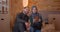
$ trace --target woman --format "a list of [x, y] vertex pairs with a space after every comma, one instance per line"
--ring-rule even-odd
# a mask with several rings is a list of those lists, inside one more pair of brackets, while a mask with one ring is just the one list
[[[32, 11], [30, 18], [31, 26], [33, 27], [30, 27], [30, 32], [37, 32], [41, 32], [42, 21], [42, 17], [38, 12], [38, 10], [36, 6], [32, 6], [31, 12]], [[34, 17], [37, 16], [41, 19], [41, 23], [39, 24], [41, 24], [40, 29], [36, 29], [38, 30], [34, 29], [33, 25]], [[32, 30], [33, 30], [34, 31], [32, 31]], [[35, 31], [35, 30], [36, 30], [37, 31]]]

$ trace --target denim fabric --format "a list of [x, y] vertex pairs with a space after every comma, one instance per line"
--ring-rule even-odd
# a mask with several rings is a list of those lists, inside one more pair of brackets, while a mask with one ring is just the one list
[[41, 32], [41, 30], [34, 30], [34, 28], [32, 27], [30, 27], [30, 32]]

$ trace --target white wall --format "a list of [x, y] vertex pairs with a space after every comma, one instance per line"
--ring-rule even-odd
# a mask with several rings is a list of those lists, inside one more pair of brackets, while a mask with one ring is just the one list
[[[7, 14], [0, 14], [0, 32], [10, 32], [10, 24], [9, 15]], [[3, 19], [5, 20], [2, 20]]]

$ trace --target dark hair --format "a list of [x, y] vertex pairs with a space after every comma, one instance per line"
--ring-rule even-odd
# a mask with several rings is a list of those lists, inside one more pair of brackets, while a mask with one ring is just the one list
[[35, 10], [39, 10], [37, 8], [36, 6], [32, 6], [32, 10], [31, 8], [32, 11], [34, 7], [35, 8], [37, 9]]
[[23, 9], [30, 8], [28, 7], [23, 7]]
[[27, 7], [24, 7], [25, 10]]

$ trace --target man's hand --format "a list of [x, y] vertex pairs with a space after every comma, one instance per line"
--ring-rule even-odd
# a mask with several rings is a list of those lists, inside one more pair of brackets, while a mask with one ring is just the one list
[[25, 22], [26, 28], [29, 28], [30, 27], [30, 23], [29, 22]]

